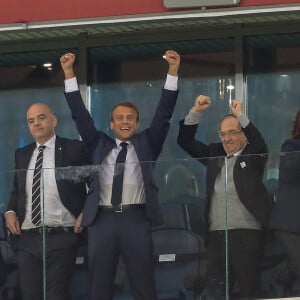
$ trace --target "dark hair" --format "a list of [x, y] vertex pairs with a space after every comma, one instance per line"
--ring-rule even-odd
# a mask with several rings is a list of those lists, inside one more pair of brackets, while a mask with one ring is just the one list
[[300, 110], [298, 110], [295, 117], [293, 128], [291, 132], [291, 137], [295, 139], [300, 138]]
[[139, 121], [139, 112], [136, 106], [132, 103], [128, 101], [123, 101], [125, 102], [120, 102], [115, 105], [111, 111], [111, 115], [110, 118], [112, 122], [113, 119], [112, 115], [114, 111], [117, 107], [122, 106], [127, 107], [136, 111], [137, 117], [137, 119], [135, 120]]

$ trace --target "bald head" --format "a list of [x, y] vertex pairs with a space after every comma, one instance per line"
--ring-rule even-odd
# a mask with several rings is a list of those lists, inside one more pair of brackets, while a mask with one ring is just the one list
[[57, 119], [48, 105], [41, 103], [35, 103], [28, 108], [27, 115], [27, 122], [30, 132], [33, 137], [38, 143], [43, 144], [49, 140], [55, 133], [55, 128], [57, 124]]
[[53, 115], [53, 113], [51, 109], [47, 104], [41, 103], [35, 103], [33, 104], [28, 108], [27, 113], [27, 117], [29, 112], [30, 113], [32, 110], [41, 109], [39, 110], [44, 110], [45, 112], [47, 111], [48, 113]]

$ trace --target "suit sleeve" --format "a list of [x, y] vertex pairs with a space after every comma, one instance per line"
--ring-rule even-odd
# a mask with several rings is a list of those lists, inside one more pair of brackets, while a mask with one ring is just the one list
[[300, 143], [297, 144], [295, 140], [290, 139], [285, 141], [282, 145], [281, 150], [280, 165], [279, 172], [280, 182], [283, 182], [290, 185], [294, 183], [297, 187], [298, 186], [300, 181]]
[[150, 126], [147, 131], [152, 151], [153, 149], [153, 160], [156, 160], [162, 149], [162, 147], [168, 133], [170, 126], [170, 120], [174, 111], [178, 95], [178, 91], [174, 91], [163, 89], [160, 100]]
[[[194, 125], [186, 125], [184, 124], [184, 120], [181, 120], [180, 123], [179, 133], [177, 138], [177, 142], [180, 147], [192, 157], [195, 158], [200, 158], [209, 157], [210, 153], [209, 146], [195, 139], [195, 135], [198, 127], [198, 124]], [[200, 160], [205, 164], [206, 164], [206, 160]]]
[[261, 134], [259, 130], [250, 122], [247, 127], [241, 129], [244, 131], [244, 132], [248, 142], [251, 145], [252, 149], [252, 154], [257, 154], [268, 153], [268, 149], [264, 139]]
[[76, 125], [77, 130], [85, 144], [86, 144], [89, 150], [92, 151], [96, 145], [99, 134], [94, 124], [94, 121], [85, 106], [82, 99], [81, 95], [79, 91], [75, 91], [66, 93], [65, 94], [66, 100], [71, 111], [72, 117]]
[[17, 213], [18, 207], [19, 191], [17, 173], [17, 161], [18, 149], [15, 153], [15, 170], [13, 182], [13, 186], [12, 190], [10, 194], [10, 198], [9, 198], [6, 211], [13, 211]]

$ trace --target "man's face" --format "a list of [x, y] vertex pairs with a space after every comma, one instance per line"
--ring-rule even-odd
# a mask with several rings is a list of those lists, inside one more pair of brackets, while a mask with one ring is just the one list
[[139, 124], [137, 120], [137, 113], [135, 109], [124, 106], [118, 106], [113, 110], [112, 115], [112, 119], [110, 123], [110, 127], [115, 133], [115, 137], [120, 140], [122, 141], [126, 141], [135, 134], [138, 128]]
[[240, 125], [237, 119], [233, 117], [228, 117], [223, 120], [220, 126], [220, 138], [224, 149], [227, 154], [228, 155], [232, 155], [242, 149], [246, 144], [246, 137], [244, 133], [241, 129]]
[[54, 134], [54, 129], [57, 123], [57, 119], [52, 113], [49, 107], [46, 105], [38, 103], [39, 104], [34, 104], [28, 109], [27, 114], [27, 122], [30, 132], [33, 137], [38, 143], [43, 144], [49, 140]]

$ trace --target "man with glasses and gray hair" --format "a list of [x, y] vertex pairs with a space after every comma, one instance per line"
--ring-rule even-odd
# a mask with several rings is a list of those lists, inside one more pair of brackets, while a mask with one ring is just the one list
[[[238, 100], [232, 100], [230, 106], [231, 114], [224, 116], [219, 125], [219, 132], [220, 142], [216, 143], [206, 144], [195, 139], [195, 136], [202, 113], [210, 107], [211, 101], [209, 97], [201, 95], [196, 98], [194, 105], [181, 123], [177, 142], [187, 153], [207, 167], [206, 176], [206, 200], [205, 219], [207, 226], [207, 292], [210, 299], [223, 299], [226, 295], [226, 271], [228, 271], [229, 277], [227, 292], [232, 292], [235, 280], [238, 284], [241, 299], [253, 299], [259, 295], [260, 275], [260, 266], [263, 253], [264, 237], [264, 230], [268, 222], [270, 203], [268, 193], [263, 183], [263, 176], [267, 155], [261, 155], [268, 151], [264, 140], [257, 128], [252, 124], [243, 112], [242, 101]], [[228, 259], [228, 268], [226, 268], [226, 254]]]

